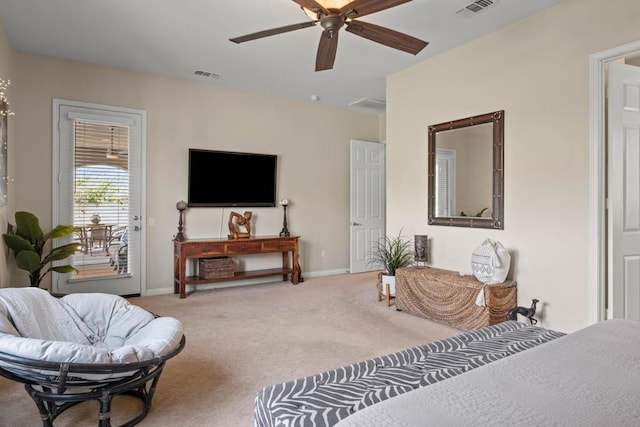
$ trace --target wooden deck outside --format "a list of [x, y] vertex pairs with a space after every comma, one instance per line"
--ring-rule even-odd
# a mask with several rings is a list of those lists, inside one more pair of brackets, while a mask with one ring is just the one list
[[85, 279], [101, 277], [116, 276], [117, 273], [107, 260], [105, 263], [96, 264], [80, 265], [75, 266], [78, 271], [74, 273], [72, 279], [75, 280], [81, 280]]
[[80, 280], [103, 277], [115, 276], [119, 275], [110, 262], [110, 256], [102, 249], [94, 249], [91, 253], [77, 252], [74, 256], [74, 266], [78, 271], [72, 275], [72, 280]]

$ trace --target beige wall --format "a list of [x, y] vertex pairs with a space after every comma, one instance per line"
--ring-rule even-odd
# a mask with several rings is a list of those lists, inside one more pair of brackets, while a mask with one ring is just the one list
[[[14, 60], [14, 52], [5, 29], [4, 23], [0, 19], [0, 78], [7, 80], [14, 80], [13, 66]], [[0, 241], [0, 287], [7, 286], [10, 276], [8, 259], [9, 255], [3, 242]], [[13, 127], [13, 117], [9, 117], [8, 122], [8, 137], [10, 145], [8, 151], [8, 171], [11, 175], [14, 169], [13, 164], [14, 155], [12, 143], [15, 135]], [[0, 206], [0, 233], [6, 232], [6, 225], [12, 217], [12, 202], [10, 198], [8, 206]], [[15, 91], [11, 85], [6, 93], [12, 110], [15, 110], [17, 104], [14, 95]], [[12, 196], [13, 189], [9, 188], [9, 196]]]
[[[347, 271], [349, 260], [349, 139], [378, 140], [380, 125], [378, 116], [243, 92], [203, 83], [175, 80], [26, 53], [17, 53], [15, 57], [16, 90], [20, 98], [20, 112], [14, 117], [18, 141], [13, 147], [16, 158], [15, 187], [11, 197], [16, 208], [33, 211], [41, 217], [44, 226], [51, 226], [51, 143], [52, 99], [56, 98], [139, 109], [147, 111], [147, 167], [146, 217], [154, 219], [156, 225], [147, 227], [147, 292], [156, 293], [172, 290], [172, 237], [177, 231], [176, 201], [187, 198], [187, 151], [189, 147], [275, 154], [279, 156], [278, 198], [288, 197], [293, 203], [288, 210], [289, 228], [292, 233], [301, 235], [301, 264], [304, 272], [322, 274]], [[230, 210], [218, 208], [194, 208], [186, 211], [186, 233], [188, 237], [216, 237], [227, 234], [227, 221]], [[277, 234], [282, 226], [282, 208], [253, 208], [255, 235]], [[245, 260], [250, 267], [274, 262], [267, 257]], [[226, 181], [210, 185], [233, 185], [233, 175]], [[326, 254], [325, 259], [320, 256], [322, 249]]]
[[[489, 35], [439, 55], [390, 77], [387, 86], [388, 229], [391, 233], [403, 226], [408, 234], [428, 234], [432, 240], [433, 266], [469, 272], [471, 251], [488, 237], [501, 241], [512, 253], [512, 276], [518, 283], [518, 300], [520, 305], [529, 305], [532, 298], [542, 300], [543, 325], [567, 331], [583, 327], [589, 322], [587, 266], [588, 261], [589, 179], [589, 58], [591, 54], [640, 39], [640, 2], [633, 0], [568, 0], [561, 4]], [[426, 225], [427, 191], [427, 125], [434, 124], [502, 109], [505, 109], [505, 230], [499, 231]]]

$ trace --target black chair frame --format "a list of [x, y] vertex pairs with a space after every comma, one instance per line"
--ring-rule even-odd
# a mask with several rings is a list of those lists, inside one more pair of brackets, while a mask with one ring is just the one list
[[[113, 397], [123, 394], [134, 396], [142, 401], [143, 408], [140, 414], [120, 426], [125, 427], [134, 426], [146, 417], [150, 409], [155, 390], [166, 361], [181, 352], [186, 342], [184, 335], [178, 346], [172, 351], [164, 356], [141, 362], [115, 364], [63, 363], [42, 361], [20, 357], [0, 352], [0, 375], [11, 380], [24, 383], [26, 391], [34, 401], [39, 411], [44, 427], [53, 427], [53, 421], [66, 410], [80, 403], [91, 400], [97, 400], [100, 404], [98, 427], [111, 427], [111, 404]], [[97, 379], [86, 379], [87, 374], [98, 376], [116, 376], [111, 378]]]

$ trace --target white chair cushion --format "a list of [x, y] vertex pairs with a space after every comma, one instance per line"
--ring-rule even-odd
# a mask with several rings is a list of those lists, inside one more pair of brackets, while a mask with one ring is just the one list
[[94, 335], [92, 344], [112, 350], [125, 344], [127, 337], [153, 320], [154, 315], [141, 308], [131, 304], [125, 299], [116, 295], [104, 294], [70, 294], [61, 299], [68, 304]]
[[106, 294], [72, 294], [59, 299], [38, 288], [0, 288], [0, 352], [32, 359], [57, 362], [110, 364], [139, 362], [163, 356], [178, 347], [183, 335], [182, 325], [177, 319], [166, 317], [156, 317], [142, 308], [132, 305], [122, 297]]
[[67, 341], [82, 344], [91, 344], [91, 331], [74, 312], [64, 303], [60, 300], [51, 296], [47, 291], [39, 288], [6, 288], [0, 290], [0, 304], [4, 309], [4, 313], [9, 319], [15, 328], [13, 333], [17, 332], [20, 336], [53, 341]]

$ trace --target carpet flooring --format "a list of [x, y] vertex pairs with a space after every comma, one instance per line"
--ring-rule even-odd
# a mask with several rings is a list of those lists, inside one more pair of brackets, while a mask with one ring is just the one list
[[[183, 322], [187, 343], [184, 351], [175, 358], [168, 361], [157, 388], [151, 412], [138, 426], [217, 426], [224, 427], [253, 426], [253, 400], [258, 390], [269, 385], [335, 368], [416, 345], [452, 336], [459, 332], [455, 329], [398, 311], [377, 300], [376, 273], [357, 274], [310, 278], [296, 286], [284, 282], [196, 291], [181, 300], [175, 295], [132, 298], [131, 302], [160, 315], [176, 317]], [[0, 378], [0, 426], [37, 426], [41, 424], [35, 405], [27, 395], [22, 385]], [[56, 419], [55, 426], [97, 426], [97, 402], [88, 402], [71, 409]], [[114, 400], [112, 423], [117, 426], [131, 418], [138, 405], [134, 398], [120, 397]]]

